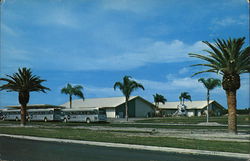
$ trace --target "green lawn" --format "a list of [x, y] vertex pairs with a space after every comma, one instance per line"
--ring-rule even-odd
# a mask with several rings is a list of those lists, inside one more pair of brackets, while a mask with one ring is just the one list
[[[204, 126], [192, 125], [173, 125], [165, 124], [167, 125], [161, 124], [153, 124], [135, 123], [136, 124], [130, 123], [90, 123], [90, 124], [75, 122], [63, 123], [65, 122], [27, 122], [27, 125], [39, 125], [44, 127], [68, 127], [87, 126], [85, 127], [92, 126], [112, 127], [122, 127], [127, 128], [125, 127], [142, 128], [152, 128], [175, 129], [188, 129], [193, 130], [191, 129], [210, 130], [219, 130], [222, 132], [226, 132], [227, 130], [227, 126], [208, 126], [202, 125]], [[21, 122], [11, 121], [0, 121], [0, 124], [15, 125], [19, 125], [20, 123]], [[241, 132], [243, 132], [250, 131], [250, 127], [248, 126], [241, 126], [237, 129]]]
[[[154, 118], [141, 120], [135, 121], [138, 123], [165, 123], [182, 124], [196, 124], [204, 122], [206, 122], [206, 117], [163, 117], [161, 118]], [[250, 125], [250, 115], [240, 115], [237, 117], [237, 121], [238, 125]], [[220, 124], [227, 124], [227, 120], [228, 120], [227, 116], [223, 116], [219, 117], [211, 117], [209, 118], [209, 122], [216, 122]]]
[[218, 151], [231, 152], [246, 153], [250, 153], [250, 148], [249, 150], [250, 144], [248, 143], [237, 142], [225, 141], [209, 141], [203, 140], [189, 139], [166, 137], [154, 137], [130, 136], [126, 135], [128, 132], [131, 133], [131, 131], [125, 131], [121, 132], [113, 131], [98, 131], [82, 129], [74, 129], [62, 127], [60, 128], [55, 128], [49, 127], [51, 128], [33, 127], [1, 127], [0, 133], [5, 134], [23, 135], [44, 137], [57, 138], [71, 139], [80, 140], [94, 141], [107, 142], [119, 143], [134, 144], [155, 146], [170, 147], [183, 148], [205, 150]]

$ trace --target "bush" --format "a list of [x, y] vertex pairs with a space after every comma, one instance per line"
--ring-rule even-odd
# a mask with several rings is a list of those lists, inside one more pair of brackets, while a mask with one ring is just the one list
[[246, 108], [244, 109], [237, 109], [237, 114], [250, 114], [250, 108]]

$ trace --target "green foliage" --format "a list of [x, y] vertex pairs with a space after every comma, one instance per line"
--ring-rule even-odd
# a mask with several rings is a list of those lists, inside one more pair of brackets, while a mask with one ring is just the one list
[[9, 78], [0, 78], [0, 81], [4, 81], [8, 83], [1, 86], [0, 85], [0, 90], [5, 90], [8, 92], [13, 92], [11, 91], [20, 92], [30, 92], [35, 91], [40, 92], [40, 91], [45, 93], [45, 90], [50, 90], [50, 89], [41, 85], [42, 82], [47, 81], [45, 80], [40, 79], [40, 77], [32, 74], [32, 72], [30, 68], [25, 68], [25, 67], [23, 68], [19, 68], [18, 71], [11, 76], [12, 75], [5, 75]]
[[144, 91], [144, 88], [142, 84], [138, 83], [130, 78], [132, 77], [130, 76], [124, 76], [123, 78], [123, 82], [115, 82], [114, 86], [114, 90], [116, 90], [116, 88], [119, 88], [125, 97], [125, 116], [128, 122], [128, 101], [130, 96], [133, 91], [139, 88], [143, 89]]
[[157, 104], [161, 103], [165, 104], [165, 103], [167, 100], [164, 96], [156, 93], [157, 94], [153, 95], [155, 104], [157, 105]]
[[45, 80], [40, 79], [40, 77], [32, 74], [32, 72], [30, 68], [24, 68], [26, 67], [22, 68], [19, 68], [18, 71], [11, 76], [12, 75], [5, 75], [9, 78], [0, 78], [0, 81], [3, 81], [8, 83], [1, 86], [0, 87], [0, 91], [5, 90], [8, 92], [18, 92], [18, 98], [19, 102], [21, 105], [21, 123], [22, 127], [24, 124], [25, 126], [26, 106], [29, 101], [30, 97], [30, 95], [29, 93], [34, 91], [39, 92], [46, 92], [46, 90], [50, 90], [50, 89], [46, 87], [41, 85], [42, 82], [47, 81]]
[[123, 78], [123, 82], [115, 82], [114, 87], [114, 91], [117, 88], [119, 88], [123, 94], [127, 99], [129, 98], [132, 92], [139, 88], [143, 89], [144, 91], [144, 88], [142, 84], [138, 83], [130, 78], [133, 78], [130, 76], [124, 76]]
[[216, 87], [220, 87], [221, 85], [221, 81], [219, 79], [209, 78], [208, 79], [200, 78], [198, 81], [202, 83], [205, 87], [206, 88], [208, 89], [206, 90], [211, 90], [215, 88]]
[[227, 41], [223, 39], [217, 39], [214, 44], [212, 44], [206, 41], [202, 41], [211, 49], [209, 50], [203, 50], [209, 55], [203, 55], [199, 54], [189, 53], [189, 57], [195, 57], [206, 62], [202, 64], [195, 64], [191, 66], [204, 66], [208, 68], [208, 69], [193, 74], [193, 76], [201, 73], [210, 72], [218, 73], [223, 76], [222, 83], [223, 89], [226, 91], [228, 106], [229, 115], [228, 120], [228, 131], [237, 134], [237, 124], [236, 107], [237, 97], [236, 92], [240, 87], [240, 74], [245, 73], [250, 73], [250, 47], [243, 48], [245, 41], [245, 37], [242, 38], [234, 39], [229, 38]]
[[250, 108], [247, 108], [243, 109], [237, 109], [237, 114], [248, 114], [250, 117]]
[[206, 62], [207, 63], [201, 64], [196, 64], [191, 66], [204, 66], [210, 68], [207, 70], [201, 71], [194, 74], [194, 75], [206, 72], [210, 72], [219, 73], [222, 75], [232, 74], [236, 74], [249, 73], [250, 71], [250, 58], [249, 60], [250, 47], [243, 48], [243, 46], [245, 42], [245, 38], [243, 37], [244, 38], [233, 39], [229, 38], [227, 41], [223, 39], [218, 39], [216, 40], [214, 45], [210, 43], [207, 41], [202, 41], [212, 50], [203, 50], [209, 54], [208, 56], [203, 55], [199, 54], [189, 53], [189, 57], [194, 57], [202, 60]]
[[84, 95], [82, 91], [83, 89], [83, 87], [79, 85], [73, 86], [72, 85], [68, 83], [67, 86], [61, 89], [61, 93], [68, 95], [69, 95], [70, 107], [71, 109], [72, 107], [72, 96], [75, 95], [73, 96], [77, 96], [83, 99], [81, 100], [84, 100]]
[[83, 99], [84, 99], [84, 95], [82, 91], [83, 89], [84, 88], [80, 85], [72, 86], [72, 85], [68, 83], [67, 86], [61, 89], [61, 93], [66, 94], [72, 96], [74, 95], [79, 97]]
[[185, 99], [191, 101], [193, 101], [191, 99], [191, 95], [187, 92], [182, 92], [179, 97], [180, 103], [181, 101], [183, 105], [185, 100]]

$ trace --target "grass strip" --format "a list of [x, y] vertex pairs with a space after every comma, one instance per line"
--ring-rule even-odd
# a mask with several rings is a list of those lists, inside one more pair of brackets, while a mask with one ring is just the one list
[[34, 128], [28, 127], [1, 127], [0, 133], [5, 134], [35, 136], [53, 138], [69, 139], [80, 140], [92, 141], [107, 142], [118, 143], [133, 144], [154, 146], [169, 147], [181, 148], [192, 149], [204, 150], [217, 151], [228, 152], [245, 153], [250, 154], [250, 143], [244, 143], [225, 141], [218, 141], [190, 139], [177, 138], [167, 137], [156, 137], [128, 136], [124, 133], [120, 133], [109, 131], [98, 131], [82, 129], [57, 128], [42, 128], [32, 127]]
[[[208, 126], [202, 125], [204, 126], [196, 125], [168, 125], [170, 124], [163, 125], [138, 123], [135, 124], [131, 123], [90, 123], [90, 124], [75, 122], [63, 123], [65, 122], [39, 122], [35, 121], [37, 122], [27, 122], [27, 125], [32, 125], [37, 126], [37, 125], [49, 127], [71, 127], [84, 126], [88, 127], [95, 126], [109, 127], [132, 128], [148, 128], [159, 129], [157, 128], [164, 129], [188, 129], [193, 130], [197, 129], [202, 130], [218, 130], [222, 132], [226, 132], [228, 128], [227, 126]], [[21, 122], [11, 121], [0, 121], [0, 124], [15, 125], [19, 125], [20, 123]], [[239, 126], [238, 128], [239, 132], [250, 132], [250, 127], [248, 126]]]
[[[139, 123], [167, 123], [184, 124], [196, 124], [206, 122], [206, 117], [164, 117], [160, 118], [153, 118], [141, 120], [134, 121], [136, 122]], [[240, 125], [250, 125], [250, 115], [238, 115], [237, 118], [237, 124]], [[221, 124], [227, 124], [228, 122], [228, 117], [226, 116], [221, 116], [219, 117], [209, 117], [209, 122], [215, 122]]]

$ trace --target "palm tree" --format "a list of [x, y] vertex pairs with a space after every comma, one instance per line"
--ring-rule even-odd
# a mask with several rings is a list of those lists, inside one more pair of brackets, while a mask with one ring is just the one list
[[159, 108], [159, 103], [165, 104], [165, 103], [167, 100], [164, 96], [156, 93], [154, 96], [153, 94], [156, 109], [156, 114], [158, 114], [162, 115], [162, 112]]
[[125, 117], [128, 122], [128, 101], [130, 96], [133, 91], [139, 88], [143, 89], [144, 91], [144, 88], [142, 84], [135, 82], [137, 81], [132, 80], [132, 77], [128, 76], [124, 76], [123, 78], [123, 82], [115, 82], [114, 86], [114, 90], [116, 90], [116, 88], [119, 88], [125, 97]]
[[236, 104], [236, 92], [240, 87], [240, 74], [246, 73], [250, 73], [250, 62], [249, 58], [250, 54], [250, 47], [242, 48], [245, 42], [245, 38], [232, 39], [230, 37], [227, 41], [223, 39], [217, 39], [214, 45], [206, 41], [203, 41], [207, 46], [211, 48], [211, 50], [203, 50], [210, 55], [203, 55], [199, 54], [189, 53], [189, 56], [192, 57], [198, 58], [206, 62], [203, 64], [195, 64], [191, 66], [204, 66], [209, 68], [205, 70], [196, 73], [192, 76], [202, 73], [209, 72], [219, 73], [223, 76], [222, 81], [222, 86], [226, 93], [227, 98], [228, 110], [228, 129], [230, 133], [237, 133], [237, 127]]
[[8, 92], [18, 92], [18, 99], [21, 106], [21, 126], [24, 126], [26, 122], [26, 111], [27, 105], [29, 101], [30, 96], [30, 92], [36, 91], [34, 92], [41, 92], [39, 91], [46, 93], [45, 89], [46, 90], [50, 90], [50, 89], [41, 85], [42, 82], [47, 81], [45, 80], [40, 79], [40, 77], [32, 74], [32, 72], [30, 68], [24, 68], [26, 67], [23, 68], [19, 68], [18, 71], [11, 76], [12, 75], [5, 75], [9, 78], [0, 78], [0, 81], [4, 81], [8, 83], [1, 86], [0, 87], [0, 92], [1, 90], [5, 90]]
[[167, 100], [164, 96], [156, 93], [154, 96], [153, 94], [155, 105], [158, 109], [159, 106], [159, 102], [160, 103], [166, 104], [165, 103]]
[[207, 79], [201, 78], [197, 81], [202, 83], [203, 83], [203, 84], [207, 90], [207, 122], [208, 124], [209, 112], [209, 105], [210, 95], [210, 91], [217, 87], [220, 87], [221, 85], [221, 81], [219, 79], [209, 78]]
[[72, 96], [74, 95], [79, 97], [83, 99], [84, 101], [84, 96], [82, 91], [83, 87], [80, 85], [72, 86], [72, 85], [68, 83], [67, 86], [61, 89], [61, 93], [64, 94], [69, 95], [70, 107], [71, 109], [72, 107]]
[[188, 92], [182, 92], [179, 97], [180, 102], [183, 106], [184, 105], [184, 101], [187, 100], [191, 101], [192, 103], [191, 96]]

